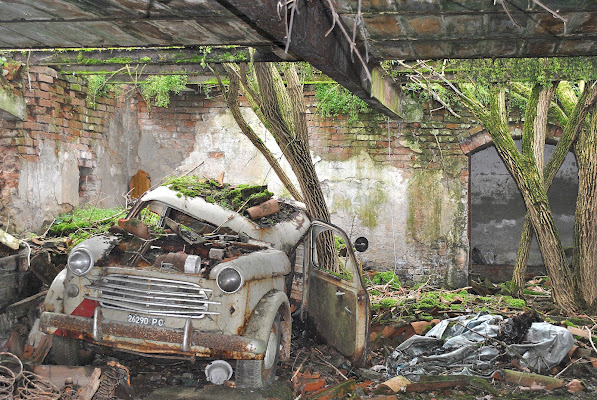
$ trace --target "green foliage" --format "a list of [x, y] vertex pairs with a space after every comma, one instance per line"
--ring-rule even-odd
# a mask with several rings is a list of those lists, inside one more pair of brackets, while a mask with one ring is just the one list
[[96, 97], [105, 97], [108, 93], [108, 89], [106, 77], [103, 75], [88, 75], [86, 77], [88, 90], [86, 100], [88, 105], [93, 108], [97, 107]]
[[513, 298], [510, 296], [504, 296], [503, 299], [507, 306], [511, 308], [521, 308], [526, 306], [526, 303], [524, 299], [519, 299]]
[[106, 233], [108, 228], [116, 224], [118, 219], [124, 214], [125, 210], [121, 208], [104, 209], [91, 206], [87, 206], [82, 208], [74, 208], [71, 212], [59, 215], [49, 229], [48, 234], [54, 236], [70, 236], [73, 246], [92, 236]]
[[400, 290], [401, 286], [399, 278], [393, 271], [385, 271], [374, 274], [371, 280], [372, 283], [378, 285], [385, 285], [389, 284], [389, 287], [395, 290]]
[[154, 75], [148, 78], [146, 82], [140, 83], [141, 92], [145, 99], [152, 100], [153, 105], [161, 107], [167, 108], [170, 102], [170, 93], [179, 94], [186, 86], [188, 79], [186, 75], [178, 74], [176, 75]]
[[[464, 109], [461, 102], [453, 92], [438, 75], [439, 74], [459, 88], [468, 87], [475, 98], [483, 104], [488, 105], [488, 97], [489, 88], [496, 83], [520, 82], [525, 83], [532, 87], [537, 84], [547, 87], [553, 82], [562, 80], [575, 81], [597, 79], [597, 57], [557, 57], [553, 58], [510, 58], [427, 61], [423, 63], [409, 63], [414, 70], [396, 61], [386, 61], [381, 64], [386, 73], [402, 82], [409, 76], [417, 76], [416, 82], [401, 83], [403, 89], [424, 104], [433, 99], [432, 92], [436, 93], [450, 108], [459, 113]], [[526, 99], [510, 91], [507, 107], [511, 111], [518, 112], [520, 116], [524, 115], [526, 104]]]
[[334, 236], [334, 240], [336, 249], [338, 253], [346, 249], [346, 245], [344, 241], [341, 237], [337, 236]]
[[184, 176], [167, 179], [163, 185], [177, 192], [180, 196], [191, 197], [203, 197], [207, 202], [217, 204], [225, 208], [241, 212], [254, 205], [259, 204], [269, 199], [273, 196], [272, 192], [268, 191], [266, 186], [258, 185], [242, 185], [234, 186], [227, 184], [220, 185], [217, 181], [200, 178], [196, 176]]
[[[554, 57], [552, 58], [515, 58], [471, 59], [450, 59], [424, 62], [429, 68], [424, 67], [420, 64], [411, 63], [418, 71], [423, 73], [430, 82], [440, 82], [439, 78], [433, 75], [433, 71], [442, 74], [449, 80], [456, 83], [471, 82], [487, 86], [499, 82], [527, 82], [533, 84], [538, 83], [545, 86], [554, 81], [564, 80], [573, 81], [597, 79], [597, 57]], [[382, 68], [393, 77], [412, 74], [412, 70], [395, 61], [391, 60], [382, 62]]]
[[371, 308], [374, 310], [385, 309], [389, 309], [395, 306], [399, 303], [399, 300], [395, 298], [388, 297], [382, 299], [378, 302], [372, 304]]
[[353, 124], [357, 122], [361, 113], [367, 113], [373, 110], [362, 100], [348, 91], [348, 90], [336, 83], [320, 83], [316, 85], [316, 91], [315, 96], [318, 101], [318, 105], [317, 112], [321, 115], [327, 117], [334, 117], [340, 114], [346, 114], [348, 117], [348, 123]]

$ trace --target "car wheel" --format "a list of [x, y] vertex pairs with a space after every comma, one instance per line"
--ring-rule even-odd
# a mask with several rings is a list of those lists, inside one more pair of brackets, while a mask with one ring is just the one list
[[83, 349], [83, 344], [81, 340], [79, 340], [63, 337], [54, 336], [52, 339], [52, 345], [49, 354], [54, 363], [58, 365], [77, 366], [89, 364], [94, 359], [94, 353], [88, 350]]
[[262, 388], [270, 386], [273, 382], [275, 378], [280, 348], [280, 315], [276, 314], [270, 333], [264, 358], [263, 360], [238, 360], [236, 366], [236, 382], [237, 386], [247, 388]]

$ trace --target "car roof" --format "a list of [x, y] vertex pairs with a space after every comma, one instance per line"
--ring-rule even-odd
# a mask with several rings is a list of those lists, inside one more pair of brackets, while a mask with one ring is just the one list
[[201, 197], [187, 197], [165, 186], [161, 186], [157, 188], [147, 192], [141, 197], [141, 201], [159, 201], [199, 219], [217, 226], [226, 227], [241, 235], [246, 235], [252, 239], [268, 242], [275, 248], [287, 252], [291, 251], [307, 231], [310, 225], [310, 221], [304, 209], [297, 203], [283, 199], [278, 200], [296, 207], [296, 212], [292, 214], [290, 218], [285, 219], [271, 226], [262, 226], [237, 212], [207, 201]]

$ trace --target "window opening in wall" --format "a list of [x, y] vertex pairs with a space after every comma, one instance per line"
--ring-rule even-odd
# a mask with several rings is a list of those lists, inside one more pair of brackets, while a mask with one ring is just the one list
[[91, 186], [92, 175], [93, 169], [89, 167], [79, 166], [79, 197], [84, 197], [90, 192]]
[[[526, 209], [521, 195], [513, 179], [505, 167], [494, 146], [490, 146], [471, 155], [470, 172], [471, 187], [470, 192], [470, 217], [471, 269], [472, 276], [490, 276], [491, 281], [503, 281], [511, 279]], [[578, 189], [578, 169], [573, 154], [569, 153], [558, 173], [548, 193], [550, 204], [564, 247], [572, 247], [576, 197]], [[535, 237], [533, 239], [528, 260], [530, 274], [544, 274], [543, 262]], [[550, 158], [555, 146], [546, 144], [545, 153], [545, 163]], [[521, 146], [520, 139], [516, 143], [520, 151]]]

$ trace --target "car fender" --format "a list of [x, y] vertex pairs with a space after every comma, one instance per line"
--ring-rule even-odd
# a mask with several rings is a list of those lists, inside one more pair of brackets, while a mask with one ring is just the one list
[[49, 289], [44, 302], [43, 307], [44, 311], [59, 313], [64, 313], [64, 305], [63, 301], [64, 297], [64, 282], [66, 278], [67, 274], [67, 268], [64, 268], [55, 278], [52, 283]]
[[281, 360], [288, 360], [290, 356], [291, 326], [290, 304], [288, 298], [283, 291], [272, 290], [263, 296], [253, 311], [246, 324], [243, 336], [263, 340], [266, 344], [268, 341], [271, 327], [273, 323], [277, 312], [279, 311], [281, 319], [280, 327], [282, 348], [280, 354]]

